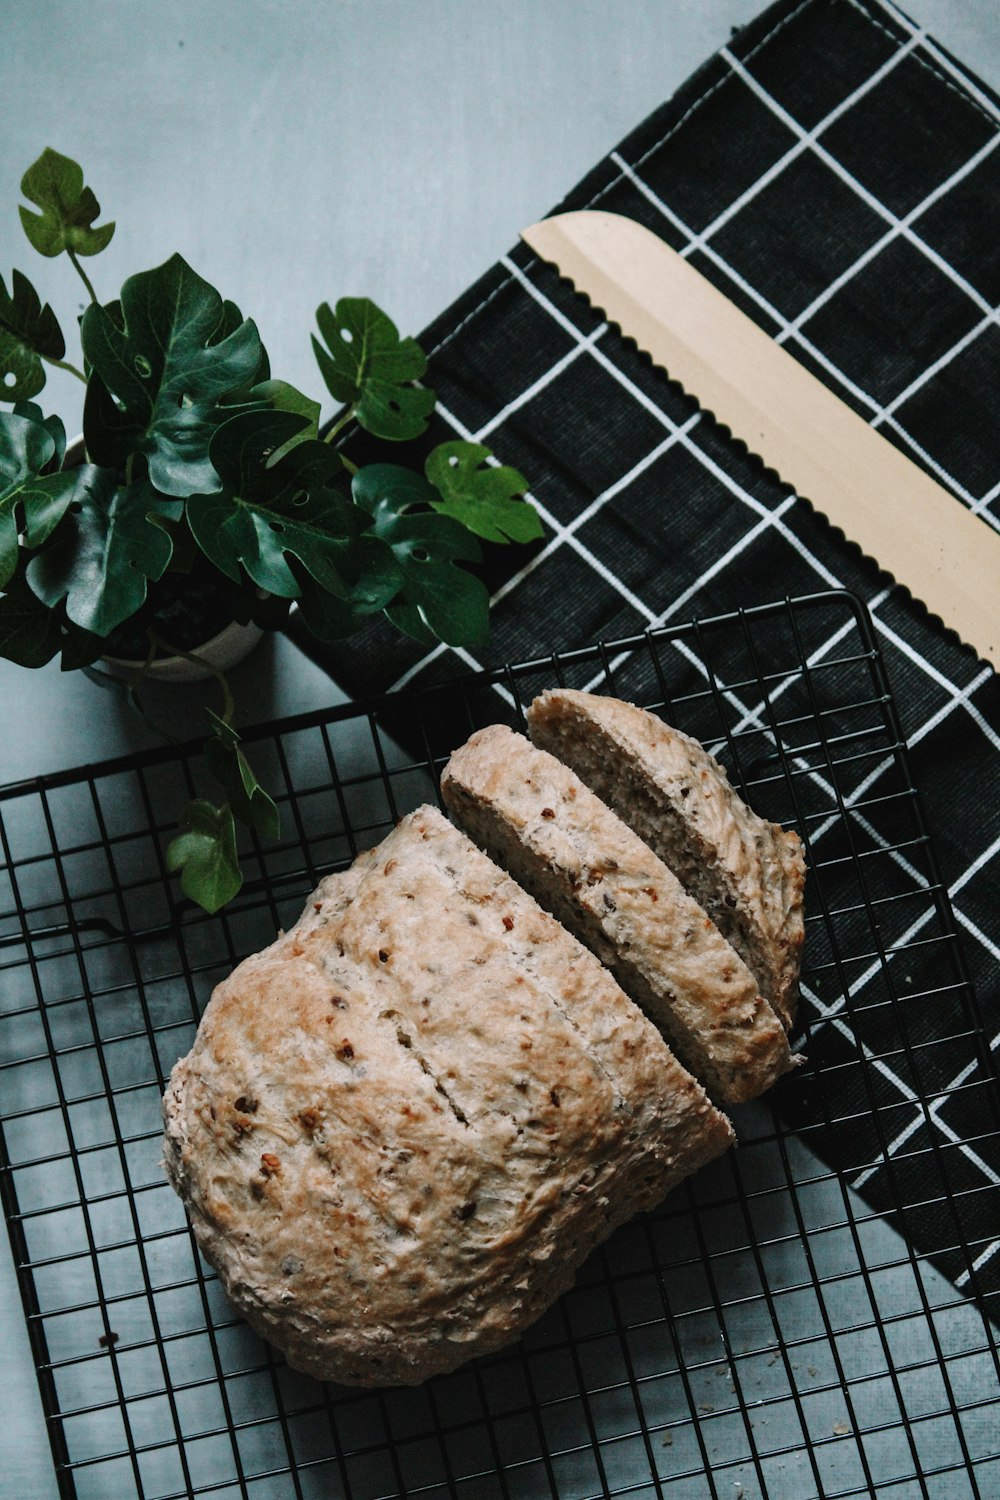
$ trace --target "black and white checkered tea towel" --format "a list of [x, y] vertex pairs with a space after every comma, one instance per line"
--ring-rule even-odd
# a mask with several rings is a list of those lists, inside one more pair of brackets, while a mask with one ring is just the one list
[[[595, 206], [636, 218], [673, 245], [799, 360], [984, 520], [1000, 528], [1000, 102], [895, 7], [875, 0], [782, 0], [741, 32], [579, 184], [560, 209]], [[691, 404], [525, 247], [519, 245], [439, 319], [423, 338], [445, 423], [462, 436], [481, 439], [528, 475], [548, 534], [514, 576], [495, 575], [491, 641], [480, 661], [501, 662], [816, 589], [845, 586], [862, 595], [871, 610], [992, 1047], [1000, 1034], [1000, 686], [994, 672], [929, 619], [865, 559]], [[929, 1149], [943, 1142], [964, 1220], [965, 1262], [950, 1258], [954, 1226], [907, 1226], [961, 1285], [976, 1284], [987, 1299], [1000, 1291], [1000, 1154], [987, 1048], [930, 1047], [938, 1067], [919, 1102], [893, 1059], [899, 1050], [890, 1033], [868, 1044], [893, 1125], [887, 1151], [918, 1177]], [[342, 684], [355, 693], [447, 676], [476, 662], [470, 652], [419, 648], [384, 629], [340, 649]], [[893, 1206], [875, 1165], [854, 1178], [880, 1212]], [[930, 1044], [957, 1029], [943, 996]], [[919, 947], [920, 932], [892, 934]]]

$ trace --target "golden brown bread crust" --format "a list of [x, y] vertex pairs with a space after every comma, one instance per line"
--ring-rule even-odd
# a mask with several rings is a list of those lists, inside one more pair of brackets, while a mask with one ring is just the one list
[[653, 1206], [675, 1182], [731, 1144], [731, 1128], [600, 964], [432, 808], [413, 813], [350, 870], [323, 883], [296, 928], [241, 965], [213, 994], [190, 1053], [174, 1067], [164, 1101], [167, 1175], [187, 1204], [200, 1247], [247, 1321], [306, 1373], [351, 1384], [416, 1383], [511, 1341], [566, 1289], [590, 1248], [636, 1211]]
[[799, 836], [759, 817], [743, 802], [729, 782], [725, 769], [697, 742], [631, 702], [562, 688], [540, 694], [527, 713], [531, 740], [568, 764], [674, 871], [745, 960], [787, 1031], [794, 1022], [804, 932], [803, 903], [805, 864]]
[[720, 1102], [733, 1105], [760, 1095], [793, 1065], [786, 1034], [743, 961], [663, 862], [568, 767], [499, 723], [477, 732], [449, 760], [442, 777], [442, 795], [453, 816], [480, 846], [597, 955], [628, 993], [664, 1031], [670, 1045]]

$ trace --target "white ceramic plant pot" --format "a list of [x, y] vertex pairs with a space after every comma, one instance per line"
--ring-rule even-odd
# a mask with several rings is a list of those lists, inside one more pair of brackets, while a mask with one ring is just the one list
[[[250, 653], [263, 637], [264, 631], [253, 623], [244, 625], [234, 621], [227, 625], [212, 638], [192, 649], [189, 655], [199, 657], [198, 663], [178, 655], [157, 658], [147, 667], [142, 659], [101, 656], [101, 664], [116, 676], [130, 678], [142, 673], [143, 680], [182, 684], [206, 680], [217, 671], [225, 671], [237, 665]], [[62, 468], [71, 468], [82, 464], [86, 457], [82, 433], [68, 444]]]
[[[213, 670], [226, 671], [241, 662], [260, 641], [264, 633], [261, 628], [253, 624], [244, 625], [233, 621], [209, 641], [193, 649], [191, 654], [201, 660], [197, 663], [180, 656], [156, 658], [143, 673], [143, 680], [181, 684], [201, 681], [213, 676]], [[117, 676], [132, 677], [142, 670], [144, 663], [140, 660], [103, 656], [100, 662]]]

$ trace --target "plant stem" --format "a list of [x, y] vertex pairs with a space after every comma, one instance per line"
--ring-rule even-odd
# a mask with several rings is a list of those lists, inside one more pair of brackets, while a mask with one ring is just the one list
[[159, 737], [172, 746], [179, 748], [184, 743], [149, 715], [139, 695], [139, 682], [137, 681], [128, 688], [128, 700], [133, 710], [144, 723]]
[[358, 473], [358, 466], [353, 463], [345, 454], [340, 453], [341, 462], [346, 471], [353, 476]]
[[73, 375], [86, 385], [86, 378], [85, 374], [70, 362], [43, 355], [42, 358], [53, 367], [61, 369]]
[[347, 424], [354, 418], [356, 411], [356, 403], [352, 403], [346, 410], [341, 417], [331, 428], [324, 437], [324, 441], [331, 444]]
[[213, 675], [218, 683], [223, 696], [223, 711], [221, 717], [227, 725], [232, 725], [235, 712], [235, 703], [226, 677], [223, 671], [197, 655], [189, 652], [164, 640], [150, 626], [147, 630], [147, 635], [152, 644], [168, 654], [177, 656], [197, 666], [205, 668]]
[[155, 654], [155, 647], [151, 644], [145, 661], [134, 677], [129, 680], [101, 670], [93, 665], [84, 669], [85, 675], [121, 693], [133, 713], [159, 738], [178, 748], [183, 742], [178, 739], [152, 717], [145, 708], [139, 695], [139, 689]]
[[83, 281], [92, 302], [97, 305], [98, 301], [96, 292], [86, 272], [80, 263], [76, 254], [72, 248], [68, 246], [66, 247], [69, 258]]

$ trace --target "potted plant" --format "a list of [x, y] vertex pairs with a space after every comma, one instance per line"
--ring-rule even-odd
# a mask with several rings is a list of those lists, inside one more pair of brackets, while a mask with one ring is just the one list
[[[422, 349], [367, 298], [320, 305], [312, 343], [325, 387], [341, 410], [320, 436], [321, 404], [273, 375], [256, 326], [178, 256], [126, 280], [117, 300], [101, 303], [82, 261], [104, 250], [114, 233], [77, 163], [47, 148], [22, 178], [21, 221], [30, 243], [45, 257], [67, 256], [86, 287], [89, 303], [80, 321], [82, 367], [70, 362], [56, 317], [20, 270], [0, 286], [0, 397], [11, 409], [0, 411], [0, 654], [25, 667], [40, 667], [58, 656], [64, 671], [132, 660], [132, 688], [170, 663], [221, 676], [223, 711], [210, 717], [205, 763], [226, 794], [221, 804], [198, 799], [183, 809], [167, 856], [187, 895], [211, 913], [233, 897], [242, 883], [236, 848], [236, 820], [269, 839], [278, 835], [278, 811], [241, 751], [232, 695], [204, 644], [225, 635], [232, 662], [231, 624], [258, 631], [280, 625], [294, 600], [309, 629], [323, 641], [347, 637], [380, 613], [417, 640], [476, 645], [487, 635], [488, 594], [472, 567], [481, 559], [478, 540], [527, 542], [542, 534], [523, 476], [471, 441], [440, 442], [416, 463], [354, 463], [340, 445], [350, 424], [389, 442], [414, 442], [426, 433], [436, 397], [419, 383], [427, 364]], [[85, 384], [82, 439], [67, 452], [65, 424], [35, 401], [45, 384], [47, 365], [69, 370]]]

